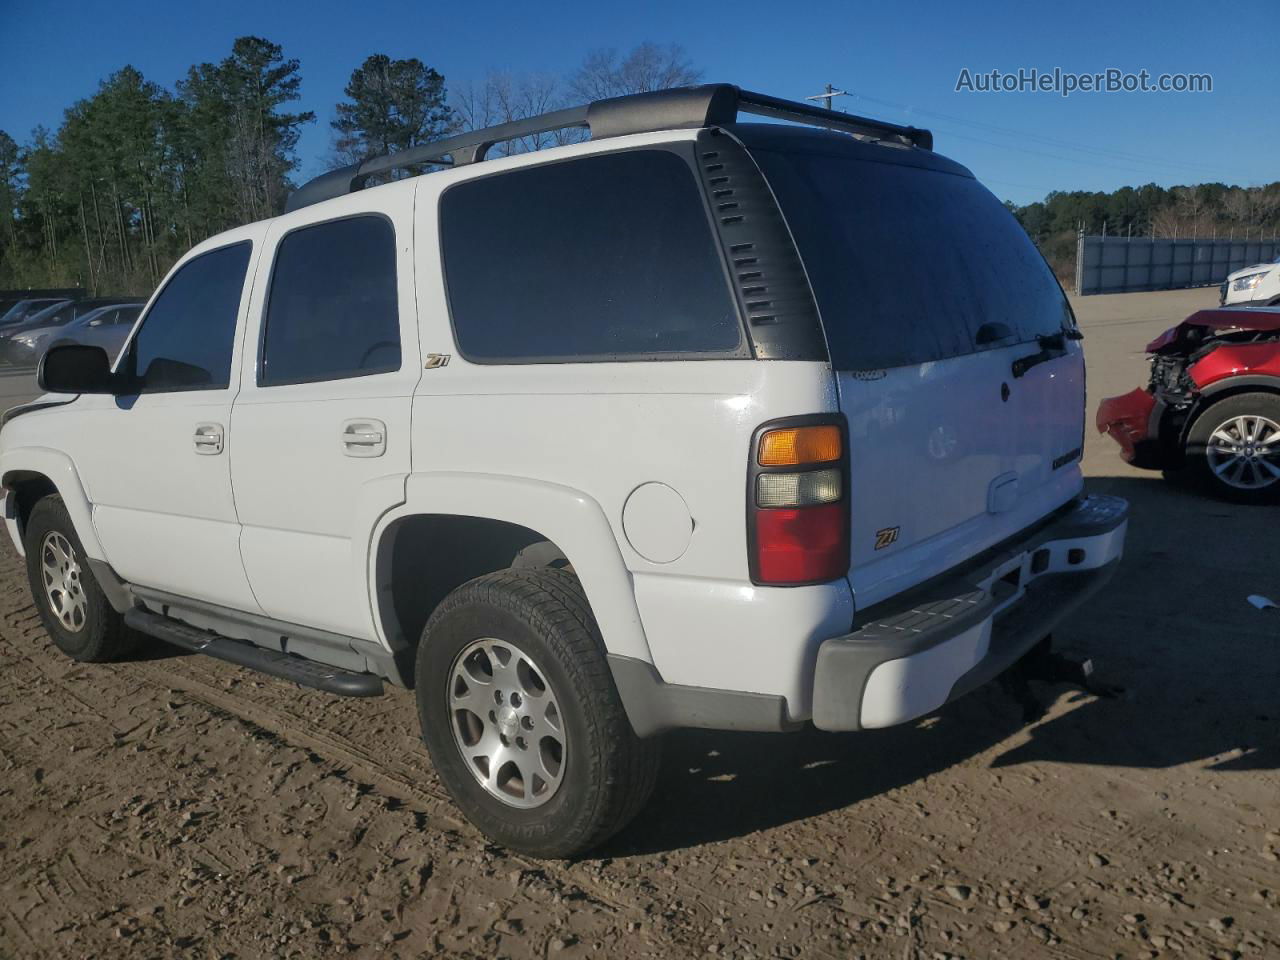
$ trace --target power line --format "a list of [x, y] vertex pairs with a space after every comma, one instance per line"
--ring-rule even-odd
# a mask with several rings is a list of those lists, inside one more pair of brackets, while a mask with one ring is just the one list
[[[1166, 160], [1105, 148], [1085, 146], [1065, 140], [1027, 132], [1008, 127], [968, 119], [852, 92], [851, 95], [868, 102], [901, 110], [907, 113], [932, 117], [1024, 140], [1028, 140], [1059, 148], [1143, 165], [1141, 172], [1147, 172], [1145, 168], [1152, 165], [1198, 171], [1201, 176], [1208, 174], [1220, 175], [1222, 170], [1202, 164]], [[996, 146], [1002, 147], [1006, 145], [978, 140]], [[1224, 180], [1233, 180], [1238, 178], [1225, 176]], [[1065, 157], [1055, 157], [1064, 160], [1070, 159]], [[1051, 154], [1040, 154], [1046, 156], [1056, 156]], [[1239, 178], [1247, 181], [1253, 178]]]
[[1105, 167], [1132, 173], [1151, 175], [1151, 171], [1138, 167], [1122, 165], [1096, 159], [1076, 158], [1020, 146], [1000, 143], [951, 130], [937, 128], [948, 136], [996, 147], [1002, 150], [1012, 150], [1023, 153], [1091, 167]]

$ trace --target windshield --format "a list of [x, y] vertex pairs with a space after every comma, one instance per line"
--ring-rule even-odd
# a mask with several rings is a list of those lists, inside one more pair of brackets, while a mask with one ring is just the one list
[[835, 140], [828, 146], [793, 151], [766, 149], [752, 151], [773, 189], [794, 236], [821, 312], [833, 365], [838, 369], [881, 369], [938, 360], [1055, 334], [1071, 325], [1069, 307], [1060, 286], [1025, 231], [996, 197], [970, 176], [910, 163], [867, 159], [866, 147], [852, 142], [847, 149]]
[[56, 326], [65, 324], [76, 317], [76, 304], [72, 302], [67, 302], [46, 307], [31, 314], [22, 321], [25, 326], [41, 326], [45, 325]]

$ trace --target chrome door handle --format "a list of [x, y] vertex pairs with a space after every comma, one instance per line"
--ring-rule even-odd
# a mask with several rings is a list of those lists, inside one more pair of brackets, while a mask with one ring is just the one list
[[224, 445], [224, 429], [221, 424], [213, 423], [201, 423], [196, 426], [193, 441], [195, 452], [202, 455], [216, 455], [222, 452]]
[[344, 422], [342, 426], [341, 439], [345, 455], [353, 457], [377, 457], [383, 455], [386, 449], [386, 426], [382, 421], [370, 419], [352, 419]]

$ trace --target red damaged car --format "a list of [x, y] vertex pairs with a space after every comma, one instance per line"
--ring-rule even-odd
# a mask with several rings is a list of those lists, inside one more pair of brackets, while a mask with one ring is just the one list
[[1152, 360], [1149, 386], [1101, 402], [1096, 426], [1119, 442], [1123, 458], [1137, 467], [1172, 470], [1185, 466], [1209, 489], [1229, 499], [1247, 502], [1280, 502], [1280, 308], [1228, 307], [1198, 311], [1145, 347]]

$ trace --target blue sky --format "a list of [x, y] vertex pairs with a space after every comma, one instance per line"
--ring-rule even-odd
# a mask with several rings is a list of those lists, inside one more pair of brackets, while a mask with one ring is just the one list
[[[724, 80], [789, 98], [819, 92], [826, 81], [859, 95], [836, 100], [844, 110], [934, 128], [937, 150], [966, 164], [1000, 196], [1023, 204], [1055, 189], [1109, 190], [1126, 184], [1219, 181], [1247, 185], [1280, 180], [1280, 126], [1274, 122], [1275, 58], [1266, 45], [1274, 32], [1275, 2], [1241, 2], [1222, 8], [1189, 3], [995, 3], [975, 5], [948, 3], [660, 3], [415, 3], [276, 0], [57, 2], [0, 1], [0, 126], [22, 143], [37, 123], [56, 128], [67, 105], [93, 92], [100, 78], [128, 63], [169, 88], [192, 63], [225, 57], [235, 36], [253, 33], [277, 42], [302, 63], [303, 107], [319, 118], [302, 136], [300, 178], [319, 172], [330, 145], [329, 121], [350, 72], [370, 53], [419, 57], [456, 85], [480, 80], [488, 69], [567, 73], [594, 47], [628, 48], [641, 40], [681, 43], [709, 80]], [[960, 71], [1055, 69], [1080, 73], [1106, 70], [1207, 73], [1213, 76], [1213, 93], [1077, 93], [1066, 99], [1051, 93], [956, 93]]]

